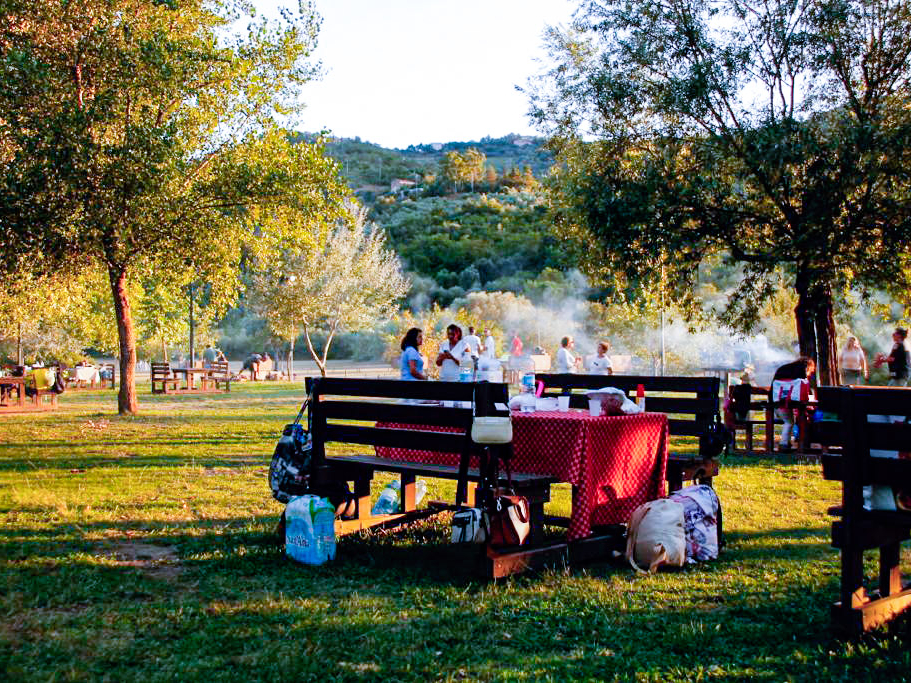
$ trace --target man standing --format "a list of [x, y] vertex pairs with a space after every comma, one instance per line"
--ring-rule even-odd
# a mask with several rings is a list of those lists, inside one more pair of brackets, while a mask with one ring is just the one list
[[561, 374], [573, 373], [576, 372], [576, 366], [579, 360], [572, 351], [574, 344], [574, 339], [568, 336], [561, 339], [561, 348], [558, 350], [556, 360], [556, 373]]
[[895, 329], [892, 336], [893, 340], [893, 346], [888, 357], [883, 354], [878, 354], [874, 362], [875, 367], [879, 367], [884, 363], [888, 363], [890, 378], [888, 382], [888, 386], [895, 386], [904, 387], [908, 385], [909, 373], [908, 351], [905, 346], [905, 342], [907, 335], [907, 329], [899, 327]]
[[469, 326], [468, 330], [468, 334], [465, 338], [465, 342], [469, 349], [470, 354], [475, 360], [480, 357], [481, 347], [481, 339], [475, 334], [475, 330], [473, 326]]
[[496, 343], [490, 329], [485, 328], [484, 353], [488, 358], [496, 358]]

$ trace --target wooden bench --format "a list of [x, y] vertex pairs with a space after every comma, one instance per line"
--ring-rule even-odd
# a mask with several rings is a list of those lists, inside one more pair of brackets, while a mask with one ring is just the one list
[[153, 362], [151, 365], [151, 392], [154, 394], [158, 393], [165, 394], [178, 392], [180, 379], [172, 374], [170, 364], [166, 362], [162, 363]]
[[[841, 446], [841, 454], [827, 453], [822, 455], [823, 475], [826, 479], [842, 482], [842, 503], [828, 511], [839, 520], [832, 523], [832, 545], [840, 551], [840, 576], [839, 601], [832, 607], [833, 624], [838, 630], [849, 633], [859, 633], [879, 627], [911, 607], [911, 587], [902, 586], [900, 564], [900, 544], [911, 536], [911, 512], [902, 510], [869, 510], [864, 507], [864, 486], [888, 487], [911, 494], [911, 460], [877, 456], [873, 451], [911, 453], [911, 389], [878, 387], [819, 387], [818, 392], [818, 408], [826, 419], [814, 423], [814, 437], [825, 447]], [[869, 591], [865, 584], [863, 555], [866, 550], [878, 550], [878, 590]]]
[[[742, 431], [745, 436], [747, 454], [754, 451], [754, 427], [761, 427], [764, 431], [763, 443], [766, 453], [774, 452], [775, 436], [775, 425], [782, 422], [774, 416], [774, 409], [771, 404], [770, 387], [745, 384], [731, 386], [729, 391], [731, 400], [731, 419], [725, 421], [732, 433], [732, 450], [737, 451], [737, 432]], [[753, 417], [754, 413], [759, 413], [760, 417]]]
[[684, 480], [711, 485], [713, 477], [718, 475], [718, 462], [714, 456], [706, 454], [706, 427], [718, 418], [720, 407], [720, 379], [716, 377], [669, 377], [621, 375], [535, 374], [536, 382], [544, 382], [544, 396], [570, 395], [570, 407], [589, 408], [584, 392], [605, 387], [613, 387], [623, 390], [634, 400], [638, 385], [644, 386], [646, 411], [668, 413], [669, 435], [695, 437], [699, 438], [699, 455], [669, 453], [667, 469], [668, 491], [682, 489]]
[[227, 361], [213, 361], [210, 365], [211, 372], [208, 376], [208, 381], [214, 384], [216, 390], [230, 391], [230, 384], [232, 380]]
[[116, 363], [104, 363], [99, 366], [100, 383], [99, 381], [100, 388], [105, 388], [106, 384], [110, 389], [116, 389]]
[[[355, 507], [352, 518], [336, 520], [336, 532], [342, 535], [378, 526], [396, 526], [483, 499], [492, 485], [506, 485], [501, 471], [495, 474], [498, 453], [494, 447], [488, 454], [470, 440], [470, 429], [473, 417], [471, 407], [447, 407], [416, 403], [420, 401], [474, 401], [479, 416], [497, 413], [495, 403], [507, 403], [507, 389], [505, 384], [441, 382], [413, 382], [396, 380], [307, 377], [306, 388], [311, 397], [310, 415], [313, 444], [310, 489], [316, 492], [342, 481], [352, 482]], [[560, 566], [568, 561], [567, 543], [539, 544], [544, 521], [544, 504], [550, 500], [550, 486], [555, 480], [549, 476], [515, 473], [512, 477], [514, 490], [529, 499], [532, 531], [528, 544], [515, 549], [493, 550], [481, 544], [480, 567], [485, 576], [497, 577], [540, 566]], [[459, 466], [402, 461], [368, 454], [326, 456], [326, 443], [343, 443], [462, 454]], [[377, 470], [400, 474], [403, 508], [400, 513], [372, 516], [370, 498], [371, 482]], [[426, 510], [415, 508], [415, 484], [417, 476], [457, 480], [455, 504], [431, 502]], [[445, 427], [459, 430], [443, 432], [416, 428]], [[376, 427], [376, 422], [397, 425], [393, 427]], [[369, 424], [351, 424], [352, 419]]]

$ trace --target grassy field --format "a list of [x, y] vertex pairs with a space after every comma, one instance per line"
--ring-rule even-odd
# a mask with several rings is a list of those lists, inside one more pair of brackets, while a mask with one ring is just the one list
[[[907, 627], [852, 642], [835, 641], [829, 633], [828, 607], [836, 595], [838, 557], [830, 547], [826, 508], [839, 498], [835, 486], [821, 480], [819, 467], [781, 459], [728, 459], [717, 483], [729, 543], [719, 562], [645, 577], [620, 564], [605, 563], [486, 584], [473, 578], [464, 549], [448, 545], [446, 518], [395, 533], [379, 532], [341, 539], [335, 563], [313, 569], [287, 561], [271, 534], [281, 510], [266, 488], [267, 463], [282, 426], [293, 418], [302, 390], [286, 384], [241, 384], [224, 395], [152, 397], [141, 387], [142, 415], [136, 418], [117, 418], [113, 391], [63, 394], [59, 413], [0, 416], [0, 678], [7, 680], [279, 681], [392, 680], [771, 680], [902, 680], [911, 677]], [[431, 498], [451, 493], [451, 484], [430, 481]], [[552, 505], [565, 511], [568, 495], [564, 488]]]

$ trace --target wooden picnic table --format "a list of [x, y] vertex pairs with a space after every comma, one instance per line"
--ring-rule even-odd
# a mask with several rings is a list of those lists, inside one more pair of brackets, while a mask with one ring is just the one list
[[[205, 391], [209, 389], [209, 379], [213, 373], [213, 368], [189, 367], [191, 368], [171, 368], [171, 371], [175, 376], [184, 375], [184, 390], [189, 391]], [[200, 389], [196, 388], [196, 375], [200, 375]]]
[[[28, 380], [28, 377], [20, 377], [4, 376], [0, 378], [0, 406], [9, 407], [16, 407], [21, 409], [25, 407], [24, 398], [25, 400], [25, 386]], [[11, 403], [11, 395], [15, 389], [17, 396], [17, 401], [15, 404]]]

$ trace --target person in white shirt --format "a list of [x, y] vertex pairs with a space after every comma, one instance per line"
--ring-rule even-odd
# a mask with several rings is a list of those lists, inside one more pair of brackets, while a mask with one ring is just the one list
[[597, 356], [591, 360], [590, 369], [590, 374], [599, 375], [609, 375], [613, 374], [611, 358], [607, 354], [610, 348], [609, 342], [604, 341], [600, 341], [597, 347]]
[[489, 358], [496, 358], [496, 342], [489, 328], [485, 329], [485, 336], [483, 352]]
[[571, 349], [574, 347], [574, 341], [572, 337], [566, 336], [561, 341], [561, 348], [558, 350], [556, 358], [556, 374], [563, 374], [572, 373], [576, 371], [576, 366], [580, 359], [575, 356]]
[[473, 326], [469, 326], [468, 330], [468, 334], [464, 339], [470, 351], [470, 354], [475, 358], [480, 357], [481, 347], [481, 340], [475, 333]]
[[841, 381], [843, 385], [859, 385], [863, 384], [865, 379], [869, 379], [869, 373], [864, 351], [860, 345], [856, 336], [852, 335], [848, 337], [846, 345], [842, 351], [839, 360], [839, 364], [841, 372]]
[[468, 347], [467, 343], [462, 337], [461, 327], [451, 323], [447, 328], [447, 340], [442, 343], [435, 363], [440, 369], [440, 381], [458, 381], [461, 361]]

